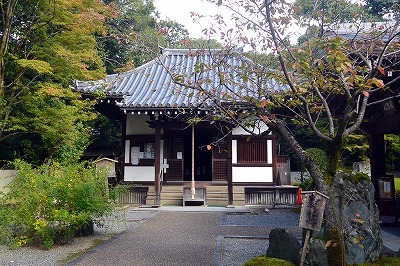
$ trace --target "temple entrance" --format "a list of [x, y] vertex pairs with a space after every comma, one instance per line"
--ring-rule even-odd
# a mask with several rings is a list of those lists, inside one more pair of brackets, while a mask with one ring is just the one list
[[[195, 181], [212, 181], [212, 151], [207, 149], [207, 145], [212, 142], [212, 136], [211, 132], [206, 129], [202, 128], [195, 128], [194, 154], [194, 159], [195, 163], [194, 168], [194, 173]], [[185, 131], [184, 138], [184, 172], [183, 181], [191, 181], [192, 177], [191, 173], [192, 167], [192, 144], [191, 131]]]

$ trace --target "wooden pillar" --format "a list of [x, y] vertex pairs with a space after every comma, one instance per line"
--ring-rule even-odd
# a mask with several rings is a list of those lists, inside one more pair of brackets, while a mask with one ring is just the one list
[[120, 146], [121, 144], [120, 150], [121, 148], [121, 158], [119, 163], [120, 169], [120, 175], [117, 179], [117, 181], [125, 181], [125, 176], [124, 178], [125, 170], [125, 154], [126, 152], [130, 153], [130, 150], [127, 151], [125, 150], [126, 146], [126, 136], [127, 114], [123, 114], [123, 118], [121, 119], [122, 129], [122, 136]]
[[378, 178], [386, 175], [385, 155], [385, 151], [384, 134], [379, 133], [369, 135], [370, 156], [371, 176], [371, 180], [375, 188], [375, 198], [378, 203]]
[[192, 172], [191, 179], [191, 198], [194, 199], [195, 199], [195, 193], [196, 195], [195, 186], [195, 126], [193, 122], [192, 126], [191, 137], [191, 142], [192, 150], [191, 155], [192, 161], [191, 168]]
[[232, 162], [232, 132], [230, 132], [227, 138], [227, 172], [228, 192], [228, 205], [233, 205], [233, 188], [232, 173], [232, 169], [233, 165]]
[[154, 152], [155, 176], [154, 187], [156, 196], [155, 200], [155, 204], [160, 204], [160, 184], [161, 180], [160, 180], [161, 160], [161, 127], [159, 122], [158, 121], [155, 125], [155, 137]]
[[[370, 148], [371, 180], [375, 188], [375, 198], [379, 211], [383, 223], [394, 223], [396, 215], [396, 205], [394, 193], [394, 187], [393, 178], [386, 175], [385, 153], [385, 149], [384, 134], [382, 133], [370, 135], [369, 140]], [[389, 196], [383, 191], [386, 184], [390, 184], [389, 186], [391, 191]]]

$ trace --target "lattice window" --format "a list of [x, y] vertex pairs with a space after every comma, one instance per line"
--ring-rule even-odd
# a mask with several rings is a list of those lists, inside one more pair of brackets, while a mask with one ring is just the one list
[[168, 159], [182, 159], [179, 155], [178, 153], [182, 153], [183, 151], [183, 139], [181, 138], [169, 138], [167, 141], [166, 149], [164, 149], [164, 156]]
[[169, 163], [169, 167], [166, 172], [166, 177], [168, 181], [180, 181], [182, 180], [183, 170], [182, 164], [182, 160], [169, 160], [168, 165]]
[[227, 180], [227, 166], [228, 168], [227, 161], [227, 142], [225, 139], [221, 140], [218, 140], [218, 138], [214, 137], [212, 141], [217, 142], [217, 146], [214, 146], [212, 150], [213, 162], [213, 180], [216, 180], [223, 181]]
[[226, 159], [227, 157], [227, 142], [225, 139], [221, 140], [217, 140], [219, 139], [215, 137], [213, 138], [213, 142], [217, 142], [217, 144], [215, 147], [214, 145], [212, 150], [213, 154], [213, 158], [216, 159]]
[[220, 160], [218, 161], [214, 161], [213, 164], [213, 180], [227, 180], [227, 162], [226, 160], [224, 161]]
[[167, 158], [169, 166], [170, 167], [166, 170], [166, 174], [165, 177], [166, 181], [181, 181], [183, 178], [183, 139], [179, 137], [171, 137], [173, 138], [168, 138], [166, 142], [166, 147], [164, 150], [164, 154], [165, 158]]
[[267, 142], [264, 140], [252, 140], [248, 141], [244, 140], [238, 140], [237, 145], [237, 155], [238, 163], [259, 162], [267, 162]]

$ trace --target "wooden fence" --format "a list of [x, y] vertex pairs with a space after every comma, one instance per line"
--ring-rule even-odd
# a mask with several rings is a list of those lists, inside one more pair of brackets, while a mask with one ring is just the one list
[[148, 191], [148, 187], [129, 187], [125, 192], [118, 196], [117, 203], [122, 204], [134, 204], [145, 205], [146, 203], [146, 196]]
[[292, 186], [294, 187], [269, 187], [249, 188], [245, 188], [245, 205], [270, 205], [274, 207], [277, 205], [296, 205], [297, 201], [298, 193], [298, 187]]

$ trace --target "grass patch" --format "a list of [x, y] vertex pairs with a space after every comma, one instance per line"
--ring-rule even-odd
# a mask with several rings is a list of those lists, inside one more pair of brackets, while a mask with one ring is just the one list
[[245, 264], [242, 266], [295, 266], [295, 264], [289, 261], [281, 260], [282, 259], [273, 258], [265, 256], [259, 256], [246, 261]]

